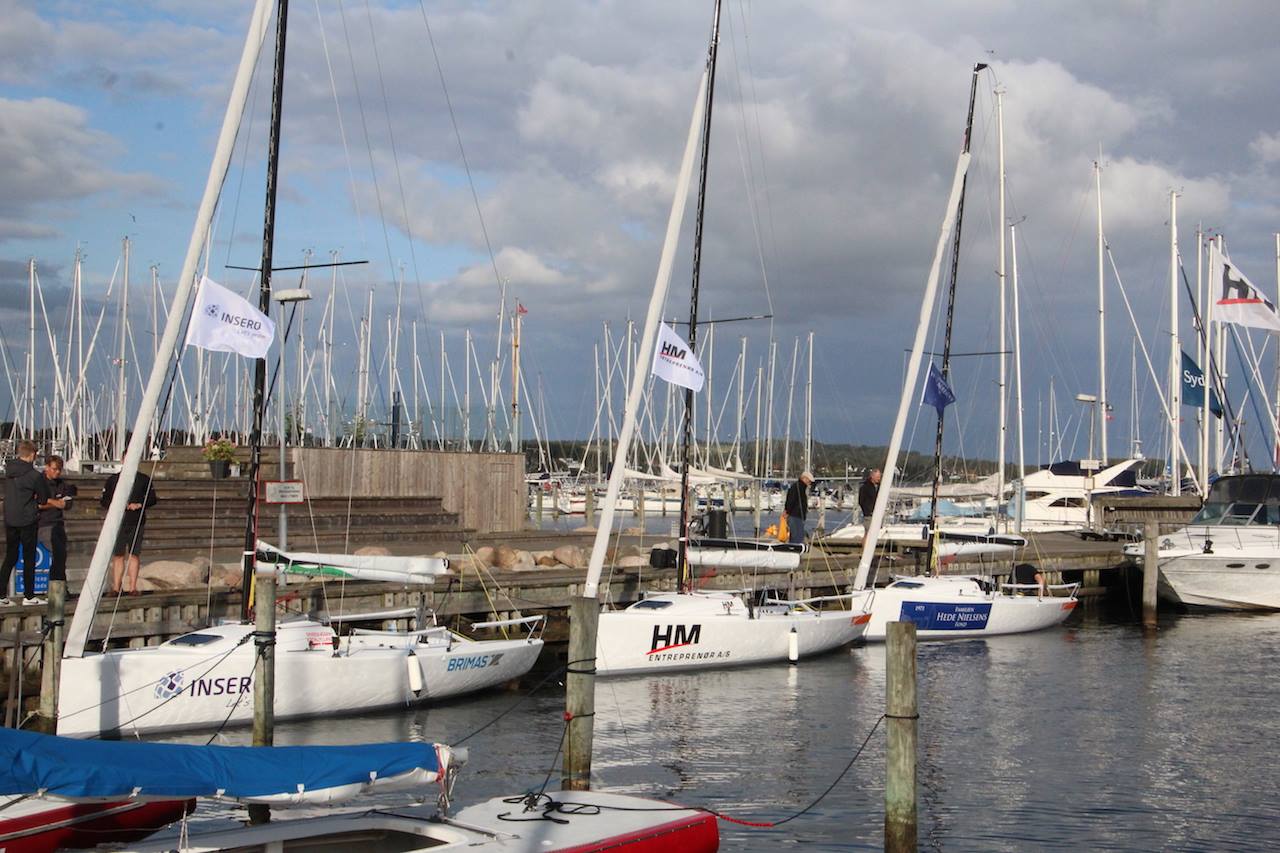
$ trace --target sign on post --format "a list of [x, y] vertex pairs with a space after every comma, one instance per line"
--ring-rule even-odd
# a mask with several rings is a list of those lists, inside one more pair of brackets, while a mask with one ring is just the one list
[[264, 502], [270, 504], [300, 504], [305, 502], [305, 493], [303, 480], [291, 480], [287, 481], [264, 481]]

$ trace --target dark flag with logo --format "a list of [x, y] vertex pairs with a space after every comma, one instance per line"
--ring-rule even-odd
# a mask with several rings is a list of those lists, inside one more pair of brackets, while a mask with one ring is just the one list
[[[1182, 360], [1182, 401], [1184, 405], [1198, 409], [1203, 409], [1204, 401], [1205, 378], [1201, 370], [1184, 350], [1181, 354]], [[1211, 390], [1209, 407], [1212, 414], [1220, 419], [1224, 414], [1215, 390]]]
[[945, 408], [956, 401], [956, 396], [935, 364], [931, 364], [924, 389], [923, 402], [935, 407], [940, 417]]

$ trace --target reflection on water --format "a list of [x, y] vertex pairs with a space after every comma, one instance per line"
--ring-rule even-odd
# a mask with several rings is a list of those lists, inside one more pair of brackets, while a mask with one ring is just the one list
[[[1163, 618], [1159, 632], [1147, 637], [1139, 627], [1084, 614], [1064, 628], [1030, 635], [920, 646], [920, 848], [951, 851], [1096, 850], [1255, 850], [1280, 847], [1280, 810], [1271, 755], [1280, 616], [1188, 616]], [[601, 788], [660, 796], [756, 820], [777, 819], [808, 804], [831, 783], [883, 711], [884, 649], [873, 645], [790, 665], [598, 681], [594, 773]], [[723, 850], [749, 851], [795, 842], [814, 850], [873, 850], [882, 847], [883, 729], [834, 791], [814, 811], [778, 830], [760, 831], [722, 824]], [[462, 802], [539, 786], [551, 768], [563, 730], [563, 690], [553, 684], [469, 742], [472, 757], [457, 791]], [[427, 710], [279, 725], [277, 743], [347, 743], [399, 739], [455, 741], [509, 708], [517, 694], [495, 693]], [[226, 742], [247, 742], [247, 731], [234, 731]]]

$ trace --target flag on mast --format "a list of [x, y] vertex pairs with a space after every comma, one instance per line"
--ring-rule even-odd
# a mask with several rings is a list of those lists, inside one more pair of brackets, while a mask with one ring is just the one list
[[275, 323], [248, 301], [205, 276], [201, 282], [187, 331], [186, 345], [215, 351], [236, 353], [251, 358], [265, 358], [274, 338]]
[[1213, 319], [1223, 322], [1280, 332], [1280, 317], [1274, 304], [1267, 300], [1237, 267], [1233, 265], [1225, 253], [1214, 254], [1210, 272], [1210, 282], [1217, 282], [1217, 297], [1215, 302]]
[[700, 392], [704, 386], [705, 376], [699, 361], [686, 342], [668, 324], [660, 323], [658, 332], [658, 336], [652, 363], [651, 373], [671, 383]]
[[945, 408], [956, 401], [956, 396], [937, 366], [931, 363], [926, 381], [923, 397], [923, 402], [935, 407], [940, 417]]
[[[1182, 404], [1192, 408], [1202, 409], [1204, 405], [1204, 391], [1206, 383], [1204, 375], [1200, 368], [1186, 352], [1182, 350]], [[1221, 418], [1224, 414], [1215, 390], [1210, 390], [1210, 412], [1215, 416]]]

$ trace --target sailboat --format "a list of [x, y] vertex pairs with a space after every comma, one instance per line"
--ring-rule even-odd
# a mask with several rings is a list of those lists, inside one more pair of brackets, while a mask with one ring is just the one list
[[[875, 549], [884, 520], [910, 404], [917, 399], [917, 387], [926, 336], [930, 325], [947, 238], [954, 228], [951, 271], [941, 377], [944, 382], [949, 367], [951, 321], [954, 307], [963, 207], [970, 153], [970, 143], [979, 73], [988, 66], [979, 62], [973, 69], [965, 130], [948, 203], [924, 295], [913, 346], [869, 530], [865, 538], [853, 587], [857, 602], [870, 611], [871, 617], [865, 636], [868, 641], [884, 640], [887, 622], [901, 620], [915, 622], [921, 639], [951, 639], [1033, 631], [1059, 624], [1075, 609], [1077, 585], [1002, 584], [998, 586], [988, 578], [942, 577], [935, 574], [895, 579], [883, 590], [868, 586]], [[945, 405], [939, 405], [935, 443], [933, 505], [935, 514], [940, 474]], [[937, 544], [934, 537], [929, 538], [930, 566], [936, 566]], [[931, 518], [930, 532], [937, 531], [936, 518]]]
[[[247, 594], [239, 623], [218, 625], [184, 634], [155, 647], [86, 653], [88, 636], [101, 599], [115, 539], [177, 347], [178, 337], [184, 328], [197, 269], [227, 170], [255, 66], [266, 36], [271, 4], [262, 0], [255, 9], [174, 297], [121, 467], [119, 484], [106, 515], [67, 636], [60, 672], [58, 733], [86, 738], [111, 733], [138, 734], [249, 723], [255, 660], [264, 652], [249, 618]], [[540, 653], [543, 641], [533, 633], [516, 640], [470, 640], [436, 625], [407, 633], [373, 632], [340, 638], [329, 623], [300, 619], [279, 625], [275, 653], [279, 689], [275, 707], [281, 720], [362, 712], [415, 704], [498, 685], [527, 674]], [[283, 84], [283, 62], [286, 4], [280, 3], [276, 45], [259, 310], [269, 312]], [[258, 561], [255, 508], [265, 404], [266, 366], [264, 357], [256, 361], [250, 499], [246, 520], [244, 589], [248, 592]], [[341, 566], [348, 576], [397, 568], [341, 555], [283, 555], [268, 548], [264, 558], [284, 571], [290, 563], [309, 564], [317, 571]], [[392, 579], [427, 578], [442, 566], [402, 561]], [[258, 604], [274, 608], [273, 599]]]
[[[821, 609], [821, 605], [848, 604], [848, 596], [796, 601], [770, 598], [757, 603], [736, 593], [694, 591], [690, 569], [699, 548], [689, 534], [690, 508], [692, 388], [686, 388], [682, 435], [681, 496], [681, 532], [678, 557], [678, 592], [652, 594], [623, 610], [600, 613], [596, 641], [596, 675], [616, 675], [791, 660], [836, 649], [858, 638], [866, 627], [867, 615], [857, 609]], [[627, 459], [643, 389], [657, 340], [659, 317], [669, 285], [675, 245], [683, 217], [697, 143], [701, 136], [701, 164], [693, 255], [688, 352], [696, 351], [701, 245], [721, 4], [717, 0], [705, 71], [700, 84], [663, 249], [624, 412], [617, 457]], [[620, 464], [610, 472], [602, 516], [593, 545], [583, 596], [595, 596], [624, 474]], [[785, 557], [798, 565], [799, 551], [794, 550]], [[725, 543], [713, 542], [708, 550], [725, 550]]]

